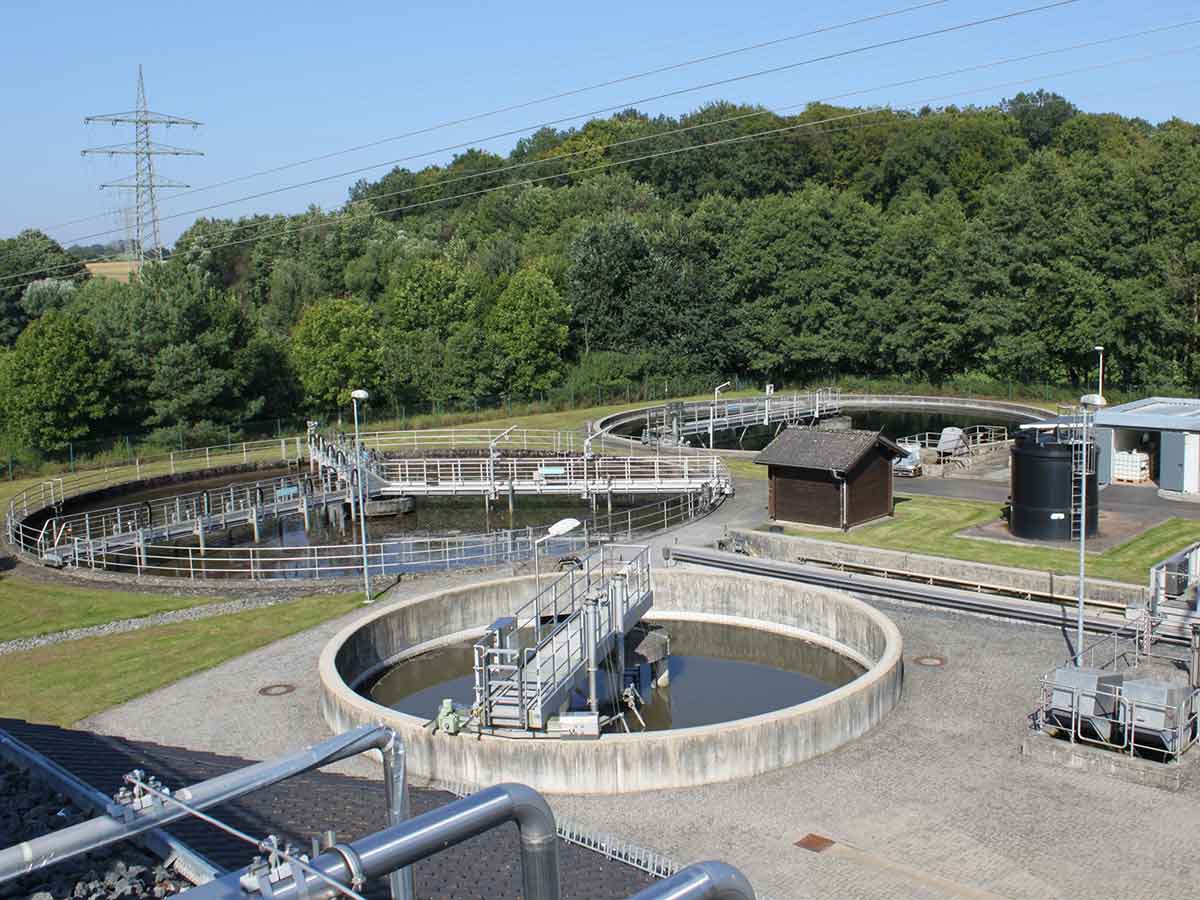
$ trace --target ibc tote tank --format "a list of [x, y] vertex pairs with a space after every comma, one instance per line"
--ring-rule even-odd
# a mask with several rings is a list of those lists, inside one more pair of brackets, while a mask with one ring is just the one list
[[[1011, 451], [1011, 486], [1010, 531], [1016, 537], [1038, 540], [1071, 540], [1072, 458], [1072, 445], [1055, 441], [1055, 432], [1025, 430], [1017, 433]], [[1087, 478], [1087, 500], [1086, 523], [1088, 537], [1098, 533], [1098, 493], [1094, 461], [1095, 448], [1092, 444], [1093, 471]]]

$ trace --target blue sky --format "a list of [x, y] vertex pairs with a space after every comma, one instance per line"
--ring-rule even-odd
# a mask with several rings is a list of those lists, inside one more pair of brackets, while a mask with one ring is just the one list
[[[160, 158], [159, 172], [198, 187], [471, 114], [710, 53], [914, 5], [921, 0], [848, 0], [802, 4], [782, 0], [567, 3], [384, 3], [274, 2], [93, 3], [9, 4], [0, 19], [6, 33], [0, 63], [0, 99], [6, 127], [0, 146], [0, 168], [5, 174], [0, 205], [0, 236], [114, 210], [118, 199], [95, 186], [132, 173], [132, 158], [81, 158], [80, 148], [132, 140], [131, 130], [82, 123], [84, 116], [133, 108], [137, 64], [144, 65], [150, 109], [201, 120], [203, 128], [159, 131], [157, 140], [205, 150], [204, 158]], [[1081, 0], [1061, 8], [640, 105], [648, 112], [678, 114], [717, 98], [781, 107], [932, 73], [1199, 18], [1194, 0], [1131, 4], [1124, 0]], [[936, 6], [509, 113], [173, 200], [164, 194], [159, 208], [166, 215], [465, 141], [504, 154], [516, 139], [482, 137], [710, 81], [1042, 4], [1049, 0], [949, 0]], [[1158, 121], [1174, 116], [1200, 121], [1200, 50], [1070, 76], [1038, 77], [1036, 85], [1060, 92], [1087, 111], [1112, 111]], [[855, 103], [915, 106], [950, 92], [973, 91], [944, 102], [991, 104], [1024, 88], [996, 84], [1200, 44], [1200, 26], [1193, 27], [861, 96]], [[214, 209], [213, 216], [299, 211], [313, 203], [329, 209], [344, 202], [352, 177]], [[116, 215], [49, 231], [63, 243], [118, 226]], [[168, 242], [192, 220], [189, 216], [163, 223]], [[452, 154], [443, 150], [407, 165], [446, 161]], [[390, 168], [382, 165], [365, 174], [376, 178]]]

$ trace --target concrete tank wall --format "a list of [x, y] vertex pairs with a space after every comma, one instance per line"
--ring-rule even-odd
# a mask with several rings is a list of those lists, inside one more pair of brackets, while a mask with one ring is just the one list
[[343, 630], [324, 648], [319, 665], [323, 716], [336, 733], [363, 723], [383, 722], [397, 728], [406, 743], [410, 771], [419, 777], [450, 784], [484, 784], [516, 780], [550, 793], [615, 793], [683, 787], [750, 776], [791, 765], [832, 750], [868, 731], [899, 702], [903, 676], [900, 633], [886, 615], [839, 591], [733, 575], [654, 570], [655, 617], [695, 618], [789, 633], [837, 649], [867, 668], [863, 676], [819, 698], [774, 712], [729, 723], [632, 735], [606, 735], [596, 741], [434, 735], [423, 720], [374, 703], [354, 691], [418, 644], [485, 627], [501, 615], [507, 615], [531, 594], [533, 580], [527, 577], [498, 580], [403, 601], [378, 610]]

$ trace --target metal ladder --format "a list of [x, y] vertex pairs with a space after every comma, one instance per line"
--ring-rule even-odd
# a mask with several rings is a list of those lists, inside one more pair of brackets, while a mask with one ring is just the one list
[[1072, 467], [1072, 484], [1070, 510], [1070, 535], [1074, 541], [1080, 537], [1081, 529], [1080, 515], [1084, 502], [1084, 493], [1087, 488], [1087, 481], [1094, 469], [1094, 457], [1090, 450], [1090, 442], [1084, 442], [1085, 429], [1081, 425], [1071, 429]]

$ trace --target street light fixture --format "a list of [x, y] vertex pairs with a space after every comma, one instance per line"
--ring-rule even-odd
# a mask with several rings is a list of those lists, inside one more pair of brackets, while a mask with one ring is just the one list
[[732, 382], [726, 381], [715, 388], [714, 393], [714, 400], [710, 410], [710, 420], [709, 435], [710, 441], [709, 450], [714, 449], [714, 430], [715, 410], [721, 391], [731, 386]]
[[371, 589], [368, 562], [366, 514], [364, 496], [364, 479], [363, 456], [359, 426], [358, 405], [360, 401], [366, 401], [369, 397], [369, 393], [361, 388], [351, 391], [354, 412], [355, 448], [359, 518], [365, 598], [364, 603], [368, 604], [372, 602]]
[[533, 550], [536, 592], [540, 595], [540, 577], [539, 548], [541, 544], [551, 538], [564, 535], [578, 528], [582, 523], [577, 519], [568, 517], [560, 520], [548, 527], [546, 534], [534, 542]]
[[1097, 393], [1098, 396], [1103, 397], [1104, 365], [1104, 347], [1101, 345], [1096, 345], [1092, 349], [1099, 353], [1099, 379]]
[[1088, 478], [1089, 469], [1093, 463], [1091, 446], [1089, 441], [1091, 416], [1095, 411], [1107, 405], [1105, 398], [1099, 394], [1088, 394], [1080, 398], [1082, 425], [1082, 471], [1079, 475], [1081, 482], [1080, 488], [1081, 492], [1079, 511], [1079, 569], [1077, 583], [1077, 619], [1075, 665], [1079, 668], [1083, 663], [1085, 572]]

